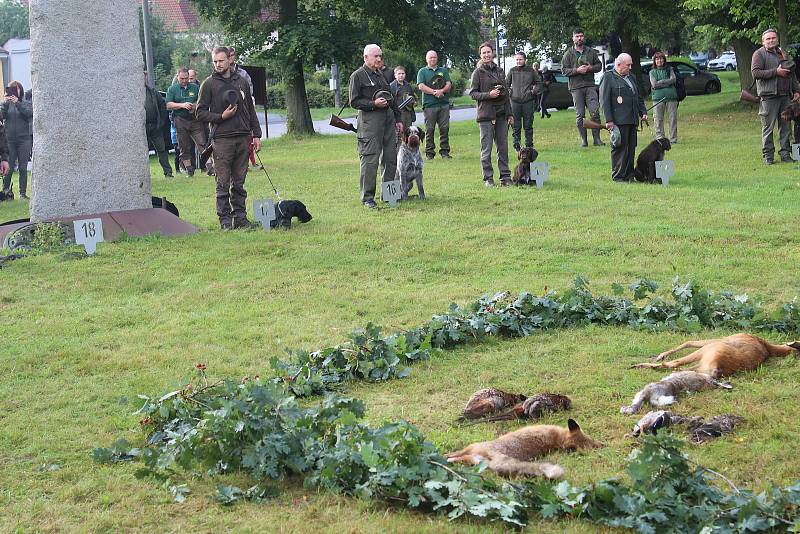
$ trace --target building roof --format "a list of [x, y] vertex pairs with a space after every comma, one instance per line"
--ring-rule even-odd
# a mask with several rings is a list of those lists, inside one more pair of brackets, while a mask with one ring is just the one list
[[[197, 11], [191, 4], [189, 0], [150, 0], [150, 4], [151, 12], [163, 20], [164, 24], [165, 30], [176, 32], [185, 32], [199, 26], [201, 22]], [[137, 0], [140, 5], [143, 0]]]

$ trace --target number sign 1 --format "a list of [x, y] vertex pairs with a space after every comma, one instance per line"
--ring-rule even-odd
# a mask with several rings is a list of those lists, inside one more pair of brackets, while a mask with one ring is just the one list
[[276, 213], [274, 201], [271, 198], [266, 200], [255, 200], [253, 204], [253, 210], [256, 218], [261, 224], [265, 231], [270, 231], [271, 227], [270, 222], [276, 219]]
[[547, 162], [535, 162], [531, 164], [531, 178], [535, 181], [537, 188], [542, 188], [545, 181], [549, 179], [549, 166]]
[[95, 255], [97, 243], [104, 241], [102, 221], [99, 217], [94, 219], [76, 220], [74, 222], [75, 243], [84, 245], [87, 255]]
[[674, 174], [674, 162], [671, 160], [666, 160], [662, 161], [656, 161], [655, 163], [656, 177], [661, 180], [662, 183], [665, 187], [669, 185], [669, 180]]
[[392, 208], [396, 207], [399, 199], [401, 196], [401, 184], [400, 180], [394, 180], [392, 181], [382, 182], [382, 194], [383, 200], [387, 201]]

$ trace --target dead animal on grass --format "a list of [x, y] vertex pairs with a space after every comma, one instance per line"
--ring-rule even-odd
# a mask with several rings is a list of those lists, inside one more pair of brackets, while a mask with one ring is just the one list
[[676, 403], [680, 393], [699, 391], [715, 388], [732, 389], [731, 384], [720, 382], [706, 374], [690, 371], [680, 371], [671, 374], [657, 382], [651, 382], [635, 395], [631, 405], [621, 407], [620, 412], [624, 414], [632, 414], [638, 412], [647, 401], [654, 407], [663, 407]]
[[631, 433], [625, 437], [636, 437], [645, 433], [655, 434], [658, 429], [679, 425], [685, 426], [690, 440], [694, 443], [699, 444], [732, 432], [734, 428], [744, 420], [741, 416], [726, 414], [715, 416], [708, 420], [695, 416], [682, 416], [661, 410], [649, 412], [638, 421]]
[[488, 418], [483, 421], [490, 422], [518, 419], [537, 419], [549, 412], [565, 411], [571, 409], [571, 401], [567, 396], [551, 393], [540, 393], [527, 398], [522, 402], [516, 404], [511, 410]]
[[[635, 368], [667, 368], [672, 369], [691, 364], [692, 370], [709, 375], [714, 378], [731, 375], [738, 371], [753, 370], [770, 357], [779, 356], [783, 357], [793, 353], [800, 354], [800, 342], [795, 341], [790, 343], [778, 345], [770, 343], [756, 336], [748, 334], [737, 334], [723, 338], [688, 341], [672, 349], [663, 352], [654, 358], [654, 362], [647, 362], [634, 365]], [[699, 349], [684, 357], [666, 362], [661, 362], [667, 357], [686, 348], [694, 348]]]
[[557, 478], [563, 475], [564, 469], [556, 464], [532, 462], [531, 460], [555, 450], [570, 450], [600, 448], [602, 444], [586, 435], [581, 431], [580, 427], [573, 419], [569, 419], [567, 428], [551, 425], [531, 425], [503, 435], [492, 441], [474, 443], [461, 450], [447, 455], [448, 462], [477, 465], [482, 461], [486, 462], [489, 469], [503, 476], [542, 476], [548, 478]]
[[474, 393], [467, 402], [462, 415], [458, 421], [478, 419], [504, 410], [526, 400], [526, 396], [521, 394], [509, 393], [503, 391], [495, 388], [485, 388]]

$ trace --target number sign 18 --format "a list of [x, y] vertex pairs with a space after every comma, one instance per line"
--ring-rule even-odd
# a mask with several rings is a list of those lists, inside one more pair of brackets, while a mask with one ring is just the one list
[[91, 255], [95, 254], [97, 243], [104, 241], [102, 221], [99, 217], [94, 219], [75, 220], [73, 223], [76, 243], [84, 245], [87, 254]]

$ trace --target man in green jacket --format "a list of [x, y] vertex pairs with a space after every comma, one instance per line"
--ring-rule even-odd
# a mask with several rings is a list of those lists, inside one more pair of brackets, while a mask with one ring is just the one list
[[606, 121], [606, 128], [611, 131], [617, 128], [619, 132], [619, 139], [617, 143], [612, 141], [611, 157], [612, 161], [612, 180], [617, 181], [632, 181], [634, 177], [634, 156], [637, 143], [637, 129], [639, 121], [647, 119], [647, 113], [644, 102], [635, 79], [630, 73], [632, 64], [632, 57], [626, 53], [621, 53], [616, 57], [614, 70], [605, 73], [600, 84], [600, 101]]
[[349, 82], [349, 102], [351, 107], [358, 110], [358, 122], [357, 133], [360, 162], [360, 198], [363, 205], [369, 208], [376, 208], [375, 199], [377, 170], [381, 154], [383, 154], [383, 182], [396, 180], [397, 134], [403, 131], [400, 112], [390, 90], [390, 86], [379, 69], [382, 63], [382, 49], [373, 43], [365, 47], [363, 55], [364, 65], [351, 74]]
[[436, 51], [431, 50], [426, 53], [426, 66], [418, 70], [417, 81], [418, 87], [422, 94], [423, 100], [422, 104], [426, 130], [426, 155], [429, 160], [435, 158], [435, 147], [434, 136], [436, 125], [439, 127], [440, 154], [443, 159], [450, 159], [449, 131], [450, 113], [449, 94], [452, 88], [449, 73], [445, 68], [438, 66], [438, 55]]
[[[586, 147], [588, 143], [586, 129], [582, 126], [587, 107], [593, 121], [599, 122], [599, 113], [598, 92], [594, 79], [594, 74], [602, 71], [603, 67], [597, 51], [590, 47], [585, 46], [585, 37], [582, 29], [578, 28], [573, 31], [573, 47], [568, 48], [562, 58], [561, 67], [562, 73], [568, 77], [568, 88], [573, 98], [576, 114], [576, 125], [581, 138], [581, 146]], [[597, 129], [592, 129], [593, 145], [598, 146], [604, 145]]]
[[198, 153], [202, 153], [206, 147], [207, 141], [205, 126], [202, 122], [195, 119], [194, 114], [200, 87], [189, 82], [189, 73], [187, 68], [180, 68], [177, 77], [177, 82], [170, 86], [166, 95], [166, 102], [167, 110], [172, 111], [177, 134], [179, 148], [181, 153], [181, 163], [191, 177], [194, 172], [194, 163], [190, 157], [192, 142], [196, 145]]

